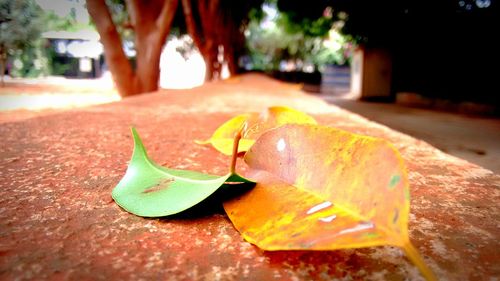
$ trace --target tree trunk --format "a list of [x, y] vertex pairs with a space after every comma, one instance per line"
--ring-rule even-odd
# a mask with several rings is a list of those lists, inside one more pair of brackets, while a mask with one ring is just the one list
[[[143, 92], [152, 92], [158, 90], [158, 85], [160, 70], [160, 60], [161, 52], [165, 39], [161, 40], [157, 32], [149, 31], [151, 32], [137, 32], [135, 43], [136, 49], [136, 76], [138, 87]], [[154, 30], [154, 26], [149, 22], [144, 22], [142, 28], [149, 30]]]
[[[219, 45], [222, 45], [220, 39], [223, 32], [221, 24], [221, 9], [219, 0], [203, 0], [195, 1], [196, 5], [196, 11], [193, 11], [192, 0], [182, 0], [182, 5], [188, 32], [204, 59], [206, 66], [205, 80], [209, 81], [220, 78], [222, 67], [218, 60], [218, 49]], [[195, 12], [198, 14], [199, 21], [196, 20]]]
[[142, 92], [150, 92], [158, 90], [158, 85], [160, 70], [160, 58], [162, 50], [170, 29], [178, 4], [178, 0], [151, 0], [147, 1], [135, 0], [127, 0], [128, 7], [132, 7], [131, 19], [135, 27], [136, 34], [135, 39], [135, 43], [137, 54], [136, 69], [138, 84]]
[[245, 44], [245, 38], [240, 27], [242, 23], [246, 22], [248, 13], [252, 7], [258, 7], [262, 5], [263, 0], [232, 1], [214, 0], [181, 0], [186, 23], [187, 29], [195, 44], [198, 48], [206, 63], [206, 80], [211, 80], [220, 77], [222, 69], [222, 64], [218, 59], [218, 50], [219, 46], [224, 46], [223, 62], [227, 63], [231, 75], [235, 74], [239, 71], [238, 60], [244, 50]]
[[142, 53], [137, 55], [137, 66], [136, 71], [138, 88], [144, 93], [153, 92], [158, 90], [158, 83], [160, 75], [160, 68], [159, 64], [160, 58], [160, 54], [153, 56], [148, 57]]
[[215, 64], [216, 62], [213, 55], [208, 54], [204, 54], [206, 55], [203, 55], [206, 67], [205, 80], [206, 81], [210, 81], [214, 80], [214, 76], [216, 76], [216, 71]]
[[3, 87], [5, 85], [4, 80], [5, 71], [6, 67], [6, 59], [5, 59], [2, 57], [0, 57], [0, 81], [1, 79], [0, 86]]
[[7, 54], [6, 49], [3, 44], [1, 45], [0, 46], [0, 86], [4, 87], [2, 86], [6, 85], [4, 83], [4, 77], [6, 68], [7, 58]]
[[103, 43], [105, 59], [113, 78], [118, 91], [122, 97], [134, 95], [139, 93], [136, 87], [134, 72], [123, 50], [121, 40], [104, 0], [88, 0], [87, 5], [88, 11], [93, 20], [100, 35], [102, 45]]
[[229, 72], [231, 76], [235, 75], [237, 72], [237, 63], [235, 62], [234, 51], [234, 50], [231, 45], [225, 45], [224, 48], [224, 59], [227, 64]]
[[207, 38], [204, 50], [203, 55], [206, 65], [206, 73], [205, 80], [208, 81], [216, 80], [220, 78], [221, 66], [218, 60], [218, 46], [213, 38]]
[[171, 24], [178, 4], [178, 0], [163, 0], [149, 1], [131, 0], [127, 1], [127, 6], [134, 30], [135, 34], [136, 62], [136, 69], [134, 70], [123, 50], [121, 39], [104, 0], [87, 0], [88, 11], [92, 18], [101, 37], [101, 41], [104, 47], [105, 58], [114, 80], [119, 93], [123, 97], [135, 95], [143, 93], [152, 92], [157, 90], [160, 71], [159, 64], [161, 51], [170, 30]]
[[231, 35], [224, 38], [224, 52], [225, 59], [228, 65], [229, 71], [231, 75], [236, 75], [239, 70], [238, 64], [238, 60], [240, 56], [243, 52], [245, 45], [245, 39], [243, 34], [239, 31], [239, 27], [233, 24], [234, 25], [225, 25], [228, 29], [224, 32]]

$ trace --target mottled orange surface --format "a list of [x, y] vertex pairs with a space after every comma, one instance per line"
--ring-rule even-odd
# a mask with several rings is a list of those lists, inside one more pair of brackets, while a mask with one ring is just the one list
[[367, 137], [324, 126], [288, 125], [268, 132], [261, 136], [245, 155], [245, 161], [257, 174], [257, 192], [249, 192], [237, 199], [229, 202], [224, 206], [235, 226], [256, 244], [265, 249], [311, 249], [324, 250], [385, 245], [403, 246], [407, 241], [407, 230], [409, 206], [409, 196], [407, 172], [399, 153], [388, 143], [381, 139]]
[[352, 132], [384, 138], [394, 144], [407, 164], [411, 198], [409, 237], [440, 280], [487, 280], [500, 277], [500, 239], [499, 227], [500, 177], [478, 166], [448, 155], [423, 142], [374, 123], [300, 92], [294, 87], [258, 76], [244, 76], [234, 83], [213, 83], [189, 91], [165, 91], [128, 99], [111, 104], [71, 110], [16, 122], [4, 122], [0, 127], [0, 279], [67, 280], [264, 280], [330, 280], [334, 279], [359, 280], [421, 280], [418, 271], [399, 248], [387, 246], [353, 250], [321, 251], [262, 251], [244, 240], [232, 225], [215, 198], [196, 210], [179, 216], [159, 219], [144, 219], [127, 213], [111, 200], [111, 191], [124, 174], [133, 146], [129, 131], [131, 124], [138, 129], [150, 155], [156, 162], [172, 168], [189, 169], [222, 175], [226, 173], [230, 159], [211, 148], [194, 143], [194, 139], [207, 139], [220, 124], [241, 113], [252, 111], [257, 112], [274, 105], [285, 105], [310, 113], [321, 124], [340, 128]]

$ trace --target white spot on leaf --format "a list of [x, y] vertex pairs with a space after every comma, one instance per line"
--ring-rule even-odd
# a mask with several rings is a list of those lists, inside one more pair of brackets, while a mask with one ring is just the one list
[[277, 150], [280, 152], [284, 151], [284, 150], [286, 147], [286, 143], [284, 139], [282, 138], [278, 141], [277, 146]]
[[326, 223], [331, 222], [338, 217], [336, 216], [338, 215], [331, 215], [331, 216], [320, 218], [319, 217], [319, 221], [326, 222]]
[[331, 202], [327, 201], [324, 202], [319, 204], [315, 206], [308, 210], [306, 214], [312, 214], [321, 210], [329, 207], [333, 205]]

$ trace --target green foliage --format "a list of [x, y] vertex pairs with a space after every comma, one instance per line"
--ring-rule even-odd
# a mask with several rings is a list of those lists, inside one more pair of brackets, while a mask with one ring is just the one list
[[255, 20], [251, 20], [247, 29], [247, 46], [250, 52], [250, 55], [252, 59], [253, 69], [266, 71], [276, 69], [279, 67], [279, 63], [282, 58], [286, 57], [286, 53], [296, 51], [297, 49], [295, 42], [295, 38], [274, 25], [267, 28], [262, 28], [259, 21]]
[[42, 32], [47, 31], [74, 31], [91, 28], [90, 24], [77, 22], [74, 15], [70, 14], [64, 17], [58, 16], [54, 12], [42, 10], [33, 0], [23, 1], [0, 0], [0, 56], [6, 63], [8, 60], [10, 67], [10, 75], [16, 77], [34, 77], [43, 76], [51, 74], [62, 74], [70, 66], [53, 64], [52, 61], [55, 54], [48, 46], [48, 42], [41, 37]]
[[65, 16], [61, 16], [57, 15], [52, 11], [43, 11], [42, 16], [43, 23], [44, 27], [44, 31], [68, 31], [73, 32], [83, 30], [93, 30], [94, 28], [90, 22], [84, 23], [86, 22], [81, 22], [77, 21], [74, 14], [69, 14]]
[[[284, 61], [293, 61], [298, 67], [300, 72], [300, 66], [314, 65], [315, 70], [320, 69], [329, 64], [343, 65], [349, 63], [351, 43], [350, 42], [350, 37], [343, 36], [336, 32], [336, 28], [337, 18], [319, 13], [319, 16], [315, 18], [299, 16], [296, 12], [291, 10], [286, 12], [279, 11], [274, 18], [270, 18], [269, 15], [255, 13], [250, 22], [246, 30], [247, 47], [249, 51], [252, 63], [252, 70], [271, 71], [280, 69], [280, 63]], [[272, 2], [267, 4], [270, 9], [275, 9]], [[316, 10], [314, 14], [318, 14]]]
[[[40, 38], [42, 25], [42, 12], [39, 6], [32, 0], [0, 0], [0, 64], [2, 68], [6, 66], [9, 56], [14, 56], [13, 67], [12, 71], [14, 75], [31, 76], [37, 76], [47, 72], [47, 61], [43, 54], [42, 49], [36, 48], [42, 44]], [[0, 74], [3, 80], [3, 73]]]
[[41, 34], [42, 22], [42, 12], [38, 5], [32, 0], [0, 0], [0, 52], [12, 54], [17, 50], [23, 49], [29, 46], [39, 38]]
[[134, 152], [126, 173], [123, 178], [113, 190], [112, 195], [117, 204], [129, 212], [139, 216], [150, 217], [158, 217], [176, 214], [192, 207], [196, 205], [211, 195], [224, 185], [225, 182], [233, 182], [248, 183], [251, 182], [233, 173], [229, 173], [220, 177], [192, 171], [168, 169], [158, 165], [149, 158], [140, 138], [135, 129], [132, 130], [134, 141]]
[[3, 57], [7, 62], [7, 56], [10, 67], [10, 75], [16, 77], [35, 77], [49, 75], [62, 75], [68, 69], [72, 67], [71, 65], [58, 63], [54, 61], [55, 53], [53, 49], [49, 47], [47, 40], [41, 37], [43, 31], [65, 31], [74, 32], [87, 29], [93, 29], [92, 25], [88, 22], [78, 22], [75, 14], [70, 13], [65, 16], [60, 16], [49, 10], [42, 10], [33, 0], [25, 1], [18, 1], [0, 0], [0, 54], [3, 53]]
[[314, 53], [313, 58], [313, 62], [317, 65], [321, 67], [328, 65], [349, 65], [351, 60], [354, 43], [350, 36], [343, 36], [336, 32], [332, 32], [328, 41], [323, 41], [321, 46], [318, 51]]
[[45, 76], [51, 74], [50, 61], [50, 57], [48, 54], [48, 50], [45, 46], [46, 41], [42, 39], [40, 39], [30, 42], [30, 45], [24, 48], [13, 51], [11, 56], [12, 66], [11, 70], [10, 75], [14, 77], [30, 77], [32, 78], [41, 76]]
[[[55, 48], [47, 48], [47, 58], [49, 62], [50, 70], [50, 74], [53, 75], [60, 76], [64, 75], [67, 71], [73, 67], [77, 67], [71, 64], [73, 63], [65, 62], [61, 62], [55, 59], [56, 57], [56, 53], [54, 49]], [[73, 64], [77, 62], [76, 61], [72, 61], [74, 62]]]
[[333, 24], [333, 19], [330, 17], [321, 16], [315, 19], [305, 18], [299, 19], [293, 16], [295, 13], [289, 13], [281, 12], [280, 22], [287, 32], [292, 34], [297, 33], [301, 33], [308, 37], [325, 37], [328, 33]]

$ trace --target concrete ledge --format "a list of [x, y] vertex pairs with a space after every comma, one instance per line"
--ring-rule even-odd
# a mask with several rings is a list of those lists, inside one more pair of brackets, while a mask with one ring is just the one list
[[218, 206], [206, 209], [204, 213], [193, 213], [173, 218], [147, 219], [134, 216], [120, 209], [110, 197], [110, 192], [123, 175], [132, 151], [132, 141], [129, 128], [135, 125], [154, 160], [168, 167], [197, 170], [214, 174], [225, 174], [230, 160], [209, 147], [194, 144], [193, 140], [207, 138], [218, 125], [238, 113], [261, 110], [270, 105], [287, 105], [310, 113], [317, 117], [321, 124], [388, 139], [400, 150], [408, 166], [411, 186], [410, 238], [440, 280], [488, 280], [500, 277], [499, 230], [500, 177], [480, 167], [441, 152], [426, 143], [397, 132], [300, 92], [296, 87], [255, 75], [247, 75], [224, 82], [210, 84], [188, 91], [165, 91], [127, 99], [115, 103], [38, 117], [23, 121], [2, 123], [0, 127], [0, 271], [0, 280], [140, 280], [334, 280], [421, 280], [418, 271], [398, 248], [388, 247], [319, 252], [298, 251], [286, 252], [264, 252], [244, 241]]

